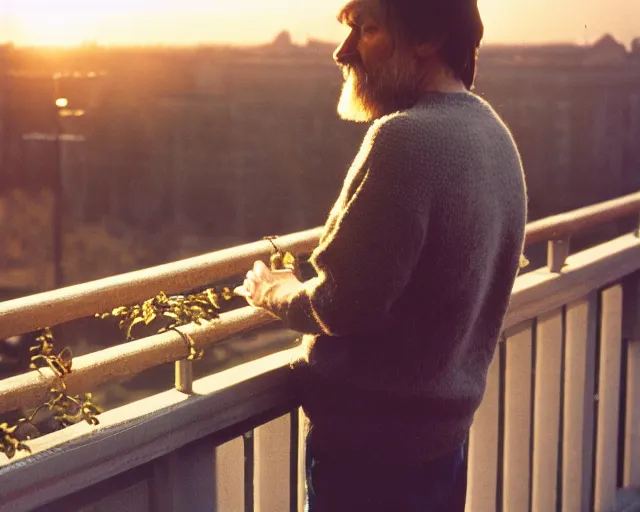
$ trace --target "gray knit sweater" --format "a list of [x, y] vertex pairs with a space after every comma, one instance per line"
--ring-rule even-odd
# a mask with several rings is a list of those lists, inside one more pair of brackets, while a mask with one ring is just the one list
[[298, 366], [303, 407], [313, 428], [312, 446], [316, 454], [327, 457], [338, 454], [394, 463], [412, 464], [432, 459], [458, 448], [465, 439], [484, 392], [488, 367], [495, 350], [522, 252], [526, 215], [526, 194], [520, 157], [509, 131], [490, 106], [472, 93], [429, 93], [412, 109], [385, 117], [373, 123], [345, 179], [343, 189], [328, 218], [322, 240], [310, 259], [318, 275], [274, 311], [290, 328], [305, 333], [306, 360]]

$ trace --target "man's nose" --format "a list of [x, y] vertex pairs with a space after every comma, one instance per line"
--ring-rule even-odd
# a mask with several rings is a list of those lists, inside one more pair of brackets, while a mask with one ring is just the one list
[[337, 65], [346, 65], [351, 63], [359, 58], [356, 38], [353, 32], [348, 35], [334, 53], [333, 58]]

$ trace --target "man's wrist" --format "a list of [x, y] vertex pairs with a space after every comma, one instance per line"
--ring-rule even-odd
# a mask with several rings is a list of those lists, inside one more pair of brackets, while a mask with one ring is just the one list
[[289, 305], [293, 297], [300, 293], [304, 288], [304, 283], [296, 281], [294, 282], [274, 282], [264, 291], [261, 307], [273, 314], [284, 320]]

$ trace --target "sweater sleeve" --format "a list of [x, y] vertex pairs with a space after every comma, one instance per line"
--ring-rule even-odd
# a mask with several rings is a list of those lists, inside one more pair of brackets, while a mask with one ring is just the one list
[[393, 305], [405, 288], [419, 259], [425, 241], [428, 219], [429, 204], [424, 151], [411, 151], [421, 133], [412, 128], [410, 119], [393, 118], [374, 123], [364, 141], [360, 152], [349, 172], [335, 210], [335, 222], [329, 223], [319, 246], [310, 259], [318, 275], [288, 297], [283, 298], [275, 312], [289, 328], [305, 333], [341, 336], [373, 329], [388, 316]]

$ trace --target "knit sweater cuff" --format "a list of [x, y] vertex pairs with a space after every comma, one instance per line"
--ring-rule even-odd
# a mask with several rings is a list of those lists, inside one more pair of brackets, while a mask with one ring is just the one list
[[306, 334], [323, 334], [324, 332], [318, 319], [314, 312], [311, 300], [311, 295], [314, 285], [315, 278], [304, 283], [301, 287], [285, 296], [275, 300], [271, 309], [273, 313], [279, 317], [287, 328]]

